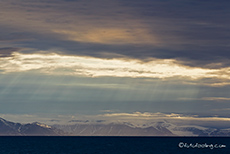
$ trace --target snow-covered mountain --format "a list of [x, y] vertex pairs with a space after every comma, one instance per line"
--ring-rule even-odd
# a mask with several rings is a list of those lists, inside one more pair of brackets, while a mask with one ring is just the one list
[[54, 127], [55, 127], [69, 133], [70, 135], [83, 136], [174, 136], [174, 134], [166, 128], [164, 127], [148, 127], [144, 128], [138, 127], [133, 127], [129, 125], [125, 124], [120, 124], [113, 123], [109, 124], [85, 124], [65, 125], [54, 125]]
[[0, 134], [1, 136], [5, 135], [9, 135], [26, 136], [53, 136], [62, 135], [64, 134], [62, 130], [58, 130], [57, 128], [52, 127], [45, 124], [43, 124], [36, 122], [27, 124], [23, 124], [11, 122], [4, 119], [0, 118]]
[[85, 121], [75, 121], [74, 120], [75, 124], [65, 125], [54, 125], [50, 126], [42, 123], [35, 122], [33, 123], [23, 124], [11, 122], [4, 119], [0, 118], [0, 136], [6, 135], [29, 136], [64, 136], [68, 135], [75, 136], [230, 136], [230, 128], [226, 129], [221, 129], [205, 127], [200, 126], [196, 125], [189, 125], [175, 124], [171, 122], [164, 120], [152, 122], [144, 124], [137, 124], [129, 122], [114, 122], [110, 123], [105, 121], [98, 121], [90, 122], [89, 120]]
[[209, 128], [200, 126], [192, 125], [177, 125], [169, 122], [165, 120], [162, 121], [154, 122], [146, 124], [140, 125], [136, 125], [128, 122], [116, 123], [82, 123], [77, 123], [73, 125], [55, 125], [53, 126], [57, 128], [69, 133], [70, 135], [81, 136], [230, 136], [230, 129], [221, 129]]

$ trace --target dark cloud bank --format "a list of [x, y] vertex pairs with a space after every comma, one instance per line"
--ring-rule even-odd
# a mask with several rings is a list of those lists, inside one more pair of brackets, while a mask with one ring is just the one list
[[[10, 10], [14, 8], [19, 9], [26, 9], [27, 11], [25, 18], [29, 25], [35, 21], [44, 25], [40, 26], [45, 28], [44, 32], [41, 30], [35, 31], [15, 25], [6, 26], [6, 23], [0, 22], [1, 32], [0, 40], [3, 42], [8, 41], [7, 46], [1, 49], [1, 57], [10, 56], [11, 53], [19, 48], [32, 48], [23, 52], [35, 52], [41, 50], [47, 50], [64, 54], [94, 56], [94, 57], [109, 58], [120, 57], [124, 56], [144, 60], [151, 58], [174, 59], [180, 60], [182, 64], [197, 67], [218, 68], [225, 67], [229, 67], [230, 54], [229, 50], [230, 44], [230, 1], [193, 1], [189, 0], [183, 1], [152, 1], [148, 0], [144, 1], [118, 1], [114, 3], [104, 0], [96, 4], [95, 2], [87, 2], [71, 0], [61, 1], [41, 1], [31, 2], [24, 0], [19, 2], [14, 1], [4, 2], [13, 6], [6, 9]], [[68, 25], [74, 26], [75, 25], [86, 24], [91, 26], [108, 28], [113, 26], [118, 28], [122, 26], [131, 27], [134, 25], [126, 25], [130, 21], [134, 21], [142, 26], [136, 25], [144, 29], [148, 29], [149, 34], [157, 37], [158, 42], [151, 44], [137, 44], [133, 43], [119, 44], [109, 44], [73, 41], [64, 39], [62, 35], [56, 34], [50, 31], [46, 31], [48, 27], [60, 27], [68, 29]], [[74, 18], [80, 16], [81, 21], [76, 21]], [[5, 19], [6, 15], [1, 18]], [[46, 14], [44, 17], [44, 10]]]

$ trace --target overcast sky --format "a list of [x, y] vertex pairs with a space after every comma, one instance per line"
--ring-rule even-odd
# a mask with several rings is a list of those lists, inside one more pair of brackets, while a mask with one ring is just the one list
[[23, 119], [27, 114], [35, 119], [36, 115], [44, 115], [49, 118], [64, 116], [71, 117], [75, 115], [108, 117], [113, 118], [118, 116], [113, 116], [119, 113], [119, 118], [138, 113], [141, 118], [145, 113], [152, 114], [160, 113], [168, 115], [176, 114], [191, 115], [199, 115], [199, 117], [222, 117], [229, 118], [230, 100], [230, 2], [226, 0], [211, 0], [207, 1], [189, 0], [142, 0], [100, 0], [94, 1], [81, 0], [0, 0], [0, 115], [9, 117], [15, 115]]

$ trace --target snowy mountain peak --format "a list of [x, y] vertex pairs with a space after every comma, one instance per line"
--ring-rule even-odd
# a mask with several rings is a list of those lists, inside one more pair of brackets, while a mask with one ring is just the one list
[[51, 126], [37, 122], [36, 122], [32, 123], [32, 124], [45, 128], [51, 128]]
[[53, 135], [57, 136], [58, 135], [65, 134], [63, 131], [52, 127], [45, 124], [37, 123], [39, 122], [24, 124], [16, 123], [8, 121], [4, 119], [0, 118], [0, 136], [7, 135], [14, 135], [18, 136], [25, 135], [34, 136], [34, 135], [38, 136], [42, 135], [46, 136], [49, 135], [49, 136]]

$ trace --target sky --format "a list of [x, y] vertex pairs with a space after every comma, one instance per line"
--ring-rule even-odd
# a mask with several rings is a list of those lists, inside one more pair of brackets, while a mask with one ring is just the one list
[[147, 116], [149, 120], [170, 118], [175, 119], [183, 117], [187, 122], [192, 120], [205, 121], [215, 120], [221, 122], [230, 120], [229, 112], [230, 108], [230, 19], [230, 2], [226, 0], [211, 0], [207, 1], [189, 0], [140, 0], [99, 0], [95, 1], [85, 0], [0, 0], [0, 116], [12, 120], [32, 122], [38, 120], [49, 122], [65, 120], [92, 119], [120, 120], [124, 119], [139, 120]]

